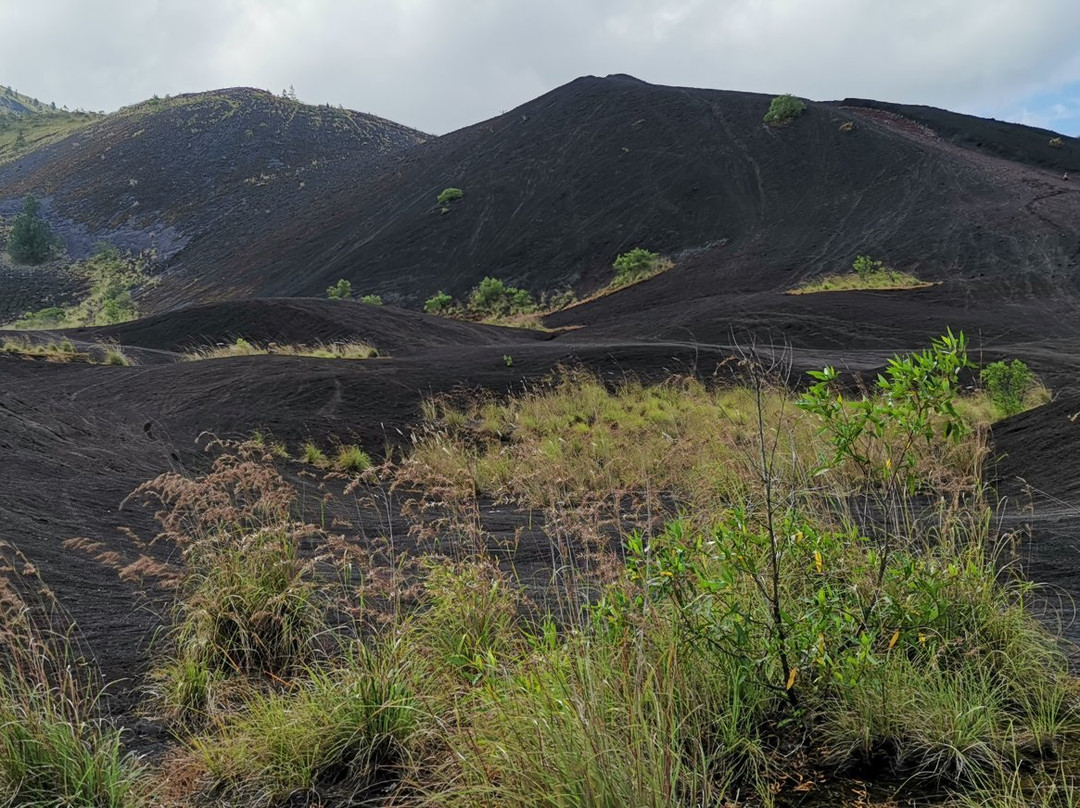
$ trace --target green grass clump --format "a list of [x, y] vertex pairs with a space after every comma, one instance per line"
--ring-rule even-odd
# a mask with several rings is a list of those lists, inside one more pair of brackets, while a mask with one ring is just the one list
[[369, 344], [361, 341], [352, 341], [322, 344], [311, 346], [282, 346], [271, 349], [270, 353], [293, 356], [328, 359], [343, 359], [350, 360], [375, 358], [379, 356], [378, 350]]
[[449, 208], [449, 204], [464, 197], [464, 192], [460, 188], [448, 187], [439, 193], [437, 200], [437, 204], [446, 212]]
[[34, 343], [26, 339], [14, 339], [8, 338], [0, 342], [0, 353], [5, 354], [30, 358], [41, 358], [52, 361], [64, 362], [77, 361], [93, 362], [93, 357], [88, 353], [76, 351], [73, 344], [68, 340], [57, 342]]
[[372, 461], [369, 455], [356, 445], [343, 445], [339, 449], [334, 460], [334, 468], [339, 471], [353, 473], [363, 472], [372, 466]]
[[304, 463], [318, 467], [324, 467], [328, 465], [329, 461], [325, 452], [312, 441], [309, 441], [304, 443], [301, 449], [299, 460]]
[[520, 655], [526, 647], [519, 616], [523, 601], [522, 594], [492, 562], [482, 556], [465, 563], [434, 563], [427, 566], [423, 586], [423, 607], [406, 626], [404, 648], [415, 650], [415, 658], [423, 660], [421, 678], [429, 681], [429, 694], [441, 698], [438, 694], [460, 692], [504, 671], [506, 662]]
[[289, 692], [260, 694], [247, 701], [244, 711], [231, 715], [212, 730], [189, 741], [190, 753], [205, 772], [211, 787], [216, 793], [230, 795], [246, 805], [279, 805], [300, 793], [312, 793], [325, 780], [354, 794], [405, 757], [407, 743], [415, 725], [415, 705], [400, 673], [365, 651], [351, 665], [330, 671], [309, 671]]
[[58, 805], [87, 806], [106, 808], [135, 808], [140, 778], [139, 769], [121, 747], [119, 731], [89, 716], [92, 708], [68, 701], [69, 690], [29, 680], [18, 671], [10, 668], [0, 675], [0, 804], [33, 808], [51, 808]]
[[209, 475], [193, 480], [170, 472], [142, 486], [132, 495], [158, 501], [163, 506], [158, 515], [165, 535], [180, 548], [185, 567], [176, 580], [178, 591], [166, 653], [161, 656], [152, 672], [158, 705], [167, 715], [184, 720], [215, 711], [253, 680], [281, 680], [311, 663], [318, 649], [321, 635], [326, 629], [325, 602], [312, 574], [315, 560], [301, 556], [300, 546], [316, 529], [292, 521], [291, 510], [295, 493], [273, 468], [263, 449], [245, 443], [236, 455], [218, 457]]
[[[141, 804], [143, 772], [133, 757], [122, 749], [120, 731], [109, 723], [100, 710], [101, 684], [70, 642], [66, 617], [61, 623], [47, 600], [29, 597], [44, 586], [25, 557], [0, 541], [0, 805], [45, 808], [62, 805], [113, 808], [135, 808]], [[22, 575], [7, 577], [18, 568]]]
[[[647, 386], [633, 381], [611, 388], [588, 373], [566, 372], [518, 397], [497, 403], [482, 398], [470, 403], [431, 402], [425, 407], [429, 425], [418, 434], [411, 457], [410, 470], [431, 485], [438, 479], [495, 496], [509, 496], [520, 504], [538, 508], [551, 507], [570, 498], [580, 502], [610, 501], [612, 491], [633, 494], [641, 506], [657, 507], [665, 496], [706, 509], [720, 496], [741, 497], [758, 488], [756, 464], [744, 451], [757, 431], [755, 391], [742, 387], [709, 387], [691, 379], [674, 379], [665, 384]], [[779, 473], [792, 481], [803, 461], [827, 450], [812, 423], [799, 412], [783, 391], [776, 387], [765, 393], [763, 407], [778, 441]], [[943, 467], [943, 474], [955, 475], [971, 461], [957, 446], [919, 446], [927, 462]], [[845, 468], [834, 473], [860, 475], [859, 470]]]
[[[1066, 651], [1032, 612], [1034, 586], [1011, 574], [980, 475], [986, 440], [958, 405], [956, 380], [969, 365], [963, 335], [946, 334], [923, 351], [892, 359], [869, 387], [852, 390], [832, 367], [816, 372], [799, 395], [773, 383], [752, 353], [743, 358], [738, 386], [710, 387], [693, 380], [608, 386], [588, 374], [567, 372], [515, 398], [427, 403], [426, 419], [391, 486], [421, 491], [401, 512], [418, 541], [435, 541], [440, 556], [415, 565], [384, 562], [291, 520], [296, 494], [276, 470], [265, 446], [235, 449], [196, 481], [167, 474], [148, 489], [166, 506], [158, 518], [185, 555], [168, 657], [187, 691], [176, 697], [214, 715], [183, 742], [202, 800], [254, 806], [377, 796], [443, 806], [654, 806], [658, 808], [780, 803], [796, 784], [843, 788], [846, 774], [890, 784], [899, 802], [931, 790], [943, 804], [1068, 805], [1080, 770], [1080, 685]], [[492, 500], [536, 514], [552, 554], [551, 581], [518, 580], [484, 530], [479, 503]]]
[[195, 361], [226, 358], [241, 356], [266, 355], [270, 351], [258, 346], [246, 339], [239, 337], [231, 344], [201, 348], [186, 352], [184, 356], [185, 361]]
[[102, 344], [103, 356], [102, 363], [106, 365], [115, 366], [129, 366], [133, 364], [132, 360], [117, 344]]
[[250, 442], [253, 447], [265, 452], [272, 457], [286, 460], [289, 456], [287, 448], [284, 443], [274, 440], [271, 435], [260, 430], [255, 430], [250, 437]]

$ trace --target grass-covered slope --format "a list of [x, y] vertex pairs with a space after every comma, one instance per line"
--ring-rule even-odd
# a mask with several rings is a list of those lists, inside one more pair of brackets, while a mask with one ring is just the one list
[[99, 114], [79, 110], [73, 112], [57, 107], [55, 103], [44, 103], [35, 98], [23, 95], [8, 86], [0, 86], [0, 164], [29, 153], [35, 149], [61, 139], [100, 118]]

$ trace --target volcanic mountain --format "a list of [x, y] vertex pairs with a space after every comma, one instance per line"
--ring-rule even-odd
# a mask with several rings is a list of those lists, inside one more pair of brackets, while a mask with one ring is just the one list
[[[1080, 240], [1068, 225], [1080, 212], [1080, 198], [1061, 175], [1080, 162], [1080, 146], [1051, 132], [925, 108], [858, 100], [808, 104], [805, 114], [783, 127], [762, 124], [769, 97], [753, 94], [652, 85], [624, 75], [581, 78], [493, 119], [435, 139], [371, 116], [302, 104], [254, 90], [231, 90], [141, 103], [0, 169], [0, 213], [10, 214], [24, 192], [43, 196], [51, 222], [77, 256], [99, 239], [130, 249], [155, 249], [164, 281], [144, 296], [144, 310], [161, 311], [197, 302], [254, 296], [319, 295], [339, 277], [350, 280], [354, 289], [413, 307], [440, 289], [459, 297], [487, 274], [539, 292], [569, 287], [584, 293], [606, 284], [615, 256], [634, 246], [647, 247], [676, 259], [672, 273], [618, 299], [617, 306], [640, 310], [646, 295], [660, 336], [706, 318], [741, 295], [781, 292], [808, 278], [848, 268], [855, 254], [867, 253], [928, 280], [962, 284], [959, 300], [1072, 299]], [[444, 206], [435, 200], [445, 187], [461, 188], [465, 196]], [[604, 301], [587, 314], [603, 320], [614, 301]], [[558, 325], [581, 321], [582, 311], [560, 317]]]
[[386, 158], [425, 139], [422, 133], [376, 117], [327, 106], [311, 106], [258, 90], [238, 88], [148, 101], [113, 113], [59, 142], [35, 149], [0, 168], [0, 215], [12, 216], [25, 193], [41, 197], [50, 224], [74, 259], [86, 256], [95, 242], [103, 241], [125, 250], [154, 252], [160, 270], [181, 264], [188, 279], [204, 278], [222, 297], [250, 282], [220, 274], [217, 267], [243, 265], [248, 244], [265, 232], [275, 232], [306, 207], [317, 206], [335, 190], [363, 183]]
[[[608, 282], [614, 256], [640, 245], [675, 257], [674, 291], [663, 300], [745, 292], [782, 291], [811, 276], [847, 269], [856, 253], [870, 253], [931, 280], [966, 279], [997, 294], [1071, 287], [1080, 241], [1068, 225], [1080, 211], [1080, 198], [1060, 175], [1080, 159], [1077, 143], [1050, 146], [1051, 132], [917, 108], [891, 112], [869, 102], [810, 103], [805, 114], [782, 128], [761, 123], [770, 99], [760, 95], [651, 85], [625, 76], [582, 78], [494, 119], [427, 142], [367, 184], [351, 188], [328, 208], [312, 207], [281, 231], [270, 232], [218, 275], [262, 295], [316, 294], [341, 276], [358, 288], [415, 306], [439, 288], [459, 296], [487, 274], [539, 291], [568, 285], [586, 291]], [[199, 298], [221, 295], [226, 290], [208, 275], [185, 292]], [[460, 187], [465, 197], [441, 208], [435, 198], [444, 187]]]

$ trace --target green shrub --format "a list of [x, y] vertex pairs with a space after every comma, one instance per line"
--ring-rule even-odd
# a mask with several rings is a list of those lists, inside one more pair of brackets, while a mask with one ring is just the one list
[[882, 261], [873, 259], [869, 256], [865, 255], [858, 255], [854, 261], [852, 267], [853, 272], [861, 278], [868, 278], [874, 275], [885, 271], [885, 266]]
[[451, 187], [447, 187], [437, 196], [437, 202], [440, 206], [445, 208], [452, 202], [463, 198], [464, 192], [460, 189]]
[[340, 300], [350, 298], [352, 294], [351, 282], [345, 279], [340, 279], [337, 283], [327, 288], [326, 294], [328, 299]]
[[805, 103], [799, 99], [789, 94], [785, 94], [774, 97], [764, 118], [765, 123], [774, 124], [780, 124], [788, 122], [802, 114], [805, 110]]
[[821, 276], [805, 282], [790, 290], [787, 294], [804, 294], [839, 291], [904, 289], [915, 289], [934, 285], [929, 282], [923, 281], [909, 273], [902, 272], [887, 266], [883, 262], [866, 255], [859, 255], [854, 260], [851, 272]]
[[486, 277], [469, 293], [468, 308], [471, 313], [482, 316], [503, 316], [526, 313], [536, 310], [535, 302], [530, 293], [522, 289], [506, 285], [500, 278]]
[[636, 248], [618, 256], [612, 265], [616, 272], [613, 284], [618, 285], [624, 285], [653, 275], [665, 268], [665, 262], [659, 254], [643, 248]]
[[20, 213], [14, 218], [8, 240], [8, 253], [15, 263], [40, 264], [51, 256], [57, 244], [48, 225], [40, 215], [40, 203], [33, 195], [28, 195], [25, 199]]
[[575, 292], [571, 289], [566, 289], [558, 291], [547, 291], [542, 294], [538, 305], [541, 310], [546, 311], [555, 311], [563, 309], [573, 304], [577, 300]]
[[984, 367], [980, 373], [980, 380], [984, 386], [994, 406], [1005, 416], [1017, 414], [1024, 409], [1025, 397], [1034, 384], [1034, 377], [1027, 365], [1019, 359], [1014, 359], [1010, 362], [1000, 361], [993, 362]]
[[383, 306], [383, 300], [380, 295], [372, 294], [361, 296], [360, 301], [361, 302], [368, 305]]
[[45, 307], [35, 312], [28, 312], [16, 323], [16, 327], [30, 330], [57, 327], [64, 323], [68, 313], [63, 307]]
[[105, 325], [116, 324], [129, 321], [137, 317], [137, 310], [130, 290], [125, 289], [112, 296], [105, 299], [102, 306], [98, 322]]
[[424, 311], [430, 314], [440, 315], [448, 313], [453, 308], [453, 300], [451, 296], [440, 290], [426, 301], [424, 305]]

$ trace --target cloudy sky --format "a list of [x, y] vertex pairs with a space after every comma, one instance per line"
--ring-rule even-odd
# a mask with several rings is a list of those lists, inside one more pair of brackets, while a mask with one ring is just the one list
[[629, 73], [650, 82], [773, 93], [788, 92], [818, 100], [855, 96], [932, 105], [1051, 128], [1070, 135], [1080, 135], [1080, 2], [1069, 0], [0, 0], [0, 81], [39, 99], [75, 108], [111, 110], [152, 96], [246, 84], [279, 92], [291, 84], [302, 101], [334, 104], [381, 115], [429, 132], [442, 133], [499, 113], [583, 74]]

